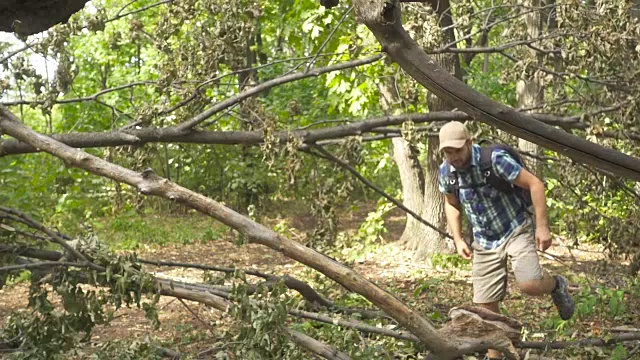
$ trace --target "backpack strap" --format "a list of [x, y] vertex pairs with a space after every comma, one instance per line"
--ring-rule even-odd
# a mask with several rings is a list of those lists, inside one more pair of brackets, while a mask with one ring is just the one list
[[505, 150], [511, 154], [507, 145], [499, 144], [494, 144], [485, 147], [481, 147], [480, 156], [480, 168], [487, 183], [499, 191], [507, 193], [513, 192], [514, 186], [506, 180], [495, 173], [495, 171], [492, 165], [492, 153], [496, 150]]
[[485, 147], [481, 147], [480, 160], [480, 167], [487, 182], [489, 184], [497, 190], [506, 193], [517, 193], [522, 200], [526, 209], [532, 205], [531, 195], [529, 191], [518, 187], [512, 184], [503, 178], [496, 174], [492, 164], [492, 153], [496, 150], [503, 150], [510, 154], [520, 165], [526, 168], [526, 166], [520, 154], [515, 149], [508, 145], [504, 144], [494, 144]]
[[459, 189], [460, 187], [458, 178], [457, 173], [456, 171], [451, 171], [451, 165], [447, 162], [445, 160], [446, 172], [446, 177], [447, 185], [453, 190], [453, 194], [459, 199]]

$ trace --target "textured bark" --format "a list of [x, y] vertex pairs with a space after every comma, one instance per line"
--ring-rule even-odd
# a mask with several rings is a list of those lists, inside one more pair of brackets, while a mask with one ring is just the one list
[[351, 358], [346, 354], [342, 352], [338, 351], [332, 347], [320, 342], [319, 341], [300, 332], [287, 328], [283, 329], [290, 335], [294, 342], [312, 352], [317, 355], [330, 360], [350, 360]]
[[[439, 153], [439, 140], [434, 137], [430, 137], [427, 142], [427, 155], [424, 167], [424, 188], [420, 215], [438, 228], [446, 231], [446, 221], [444, 211], [444, 199], [438, 188], [439, 167], [442, 157]], [[404, 237], [408, 239], [407, 247], [414, 252], [414, 258], [423, 259], [434, 253], [452, 252], [453, 248], [451, 243], [444, 237], [432, 229], [423, 225], [408, 217]], [[441, 39], [442, 45], [455, 42], [455, 35], [449, 0], [431, 0], [430, 5], [439, 19], [438, 25], [441, 30]], [[435, 54], [433, 59], [452, 75], [459, 79], [462, 75], [459, 56], [455, 54]], [[453, 110], [453, 106], [430, 92], [427, 98], [428, 107], [430, 112]]]
[[[204, 131], [185, 133], [175, 127], [168, 128], [146, 128], [107, 132], [58, 134], [50, 137], [71, 147], [80, 148], [107, 147], [129, 145], [141, 146], [147, 143], [178, 143], [234, 145], [239, 144], [255, 145], [264, 142], [264, 131]], [[410, 114], [375, 118], [345, 125], [313, 130], [300, 130], [276, 132], [272, 135], [282, 144], [286, 143], [293, 137], [299, 139], [302, 143], [309, 144], [324, 140], [339, 139], [347, 136], [360, 135], [371, 131], [372, 129], [401, 124], [406, 121], [412, 121], [417, 124], [448, 120], [462, 120], [469, 119], [468, 115], [461, 112], [439, 112], [424, 114]], [[9, 155], [31, 153], [41, 151], [28, 144], [14, 139], [0, 139], [0, 157]]]
[[402, 27], [399, 3], [385, 0], [353, 0], [357, 18], [371, 30], [388, 54], [412, 77], [439, 97], [453, 104], [476, 119], [511, 134], [558, 152], [582, 163], [588, 164], [630, 179], [640, 180], [640, 159], [622, 153], [594, 143], [544, 124], [529, 115], [517, 112], [512, 108], [497, 102], [474, 90], [451, 75], [441, 67], [416, 44]]
[[26, 36], [44, 31], [56, 24], [67, 21], [70, 16], [83, 8], [85, 4], [88, 0], [0, 0], [0, 31], [9, 32], [14, 32], [20, 35]]
[[[516, 90], [519, 104], [520, 107], [525, 108], [533, 107], [538, 105], [543, 101], [542, 96], [542, 89], [539, 85], [539, 79], [535, 76], [525, 80], [518, 81]], [[539, 146], [536, 144], [523, 139], [518, 139], [518, 148], [522, 151], [533, 154], [540, 155], [541, 150]], [[542, 178], [542, 163], [535, 158], [529, 157], [523, 157], [524, 160], [529, 170], [537, 176]]]
[[[544, 89], [541, 85], [540, 72], [537, 71], [532, 74], [525, 74], [525, 78], [520, 80], [517, 84], [517, 96], [520, 108], [534, 108], [544, 102]], [[530, 39], [534, 39], [539, 37], [541, 32], [541, 13], [538, 11], [528, 11], [524, 16], [527, 29], [527, 34]], [[541, 179], [543, 170], [542, 163], [535, 158], [527, 157], [524, 159], [529, 170]], [[541, 151], [540, 147], [536, 144], [523, 139], [519, 139], [518, 146], [520, 150], [529, 153], [539, 155]], [[521, 0], [520, 3], [524, 8], [528, 9], [542, 6], [541, 0]], [[542, 65], [543, 55], [534, 50], [528, 50], [528, 56], [536, 60], [538, 65]]]
[[[393, 150], [393, 158], [398, 168], [402, 187], [403, 201], [404, 205], [418, 214], [422, 214], [425, 205], [424, 198], [424, 185], [425, 181], [422, 167], [419, 162], [417, 154], [417, 150], [411, 148], [409, 142], [402, 138], [392, 138]], [[409, 244], [412, 240], [413, 236], [416, 236], [420, 231], [422, 224], [416, 220], [411, 216], [407, 216], [405, 228], [400, 240], [403, 243]]]

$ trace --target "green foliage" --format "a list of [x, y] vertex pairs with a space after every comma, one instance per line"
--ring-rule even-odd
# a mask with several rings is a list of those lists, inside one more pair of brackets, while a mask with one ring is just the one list
[[117, 340], [115, 341], [110, 341], [102, 344], [97, 352], [91, 356], [91, 359], [100, 360], [122, 359], [123, 360], [136, 360], [140, 359], [159, 360], [163, 357], [159, 356], [152, 346], [145, 342], [122, 340]]
[[455, 269], [470, 268], [471, 264], [468, 260], [466, 260], [457, 254], [433, 254], [431, 257], [431, 263], [435, 268], [446, 269]]
[[[123, 306], [135, 305], [143, 308], [149, 320], [157, 326], [158, 318], [155, 306], [160, 296], [155, 296], [148, 302], [142, 302], [142, 296], [155, 293], [151, 276], [142, 271], [132, 255], [117, 255], [94, 236], [89, 235], [69, 242], [69, 244], [93, 260], [98, 265], [106, 268], [105, 273], [92, 270], [65, 268], [47, 275], [51, 277], [47, 284], [41, 281], [33, 281], [30, 286], [29, 299], [30, 312], [15, 312], [9, 318], [0, 336], [12, 345], [19, 346], [23, 351], [15, 354], [18, 358], [43, 359], [55, 358], [76, 347], [80, 341], [86, 341], [95, 326], [109, 323], [113, 312]], [[54, 305], [59, 298], [60, 306]], [[88, 287], [82, 284], [94, 285]]]
[[237, 337], [234, 354], [238, 355], [245, 359], [253, 360], [269, 358], [270, 359], [302, 359], [300, 349], [290, 341], [283, 328], [288, 315], [288, 310], [295, 302], [287, 295], [287, 289], [281, 281], [275, 284], [270, 292], [263, 284], [258, 285], [256, 293], [250, 298], [247, 294], [247, 284], [243, 273], [235, 274], [241, 282], [235, 283], [232, 291], [234, 302], [230, 312], [243, 324]]

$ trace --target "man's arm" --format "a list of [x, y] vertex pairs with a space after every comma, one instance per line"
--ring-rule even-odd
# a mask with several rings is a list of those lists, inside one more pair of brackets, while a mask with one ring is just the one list
[[514, 181], [514, 185], [526, 189], [530, 191], [534, 209], [536, 228], [536, 240], [537, 246], [540, 250], [544, 251], [550, 247], [551, 243], [551, 237], [548, 222], [545, 189], [543, 182], [534, 175], [524, 168], [522, 168], [519, 174]]
[[472, 258], [472, 251], [462, 237], [462, 221], [459, 201], [455, 195], [451, 194], [445, 194], [444, 209], [448, 224], [451, 231], [458, 254], [468, 260]]

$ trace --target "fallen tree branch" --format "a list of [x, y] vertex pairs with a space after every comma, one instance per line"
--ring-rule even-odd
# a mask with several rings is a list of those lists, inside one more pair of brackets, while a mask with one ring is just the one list
[[566, 341], [535, 342], [521, 342], [518, 346], [519, 348], [540, 349], [546, 350], [549, 349], [562, 349], [570, 347], [585, 346], [595, 346], [600, 347], [611, 346], [622, 342], [635, 341], [640, 340], [640, 333], [636, 332], [629, 333], [624, 333], [615, 335], [608, 339], [598, 338], [587, 338], [578, 340]]
[[[52, 138], [65, 144], [77, 148], [89, 148], [123, 146], [128, 145], [139, 146], [149, 143], [186, 143], [191, 144], [256, 145], [264, 142], [264, 131], [201, 131], [194, 133], [186, 133], [178, 131], [176, 127], [163, 128], [123, 129], [117, 131], [103, 132], [91, 132], [60, 134], [51, 135]], [[459, 121], [472, 120], [470, 116], [457, 110], [450, 112], [432, 112], [424, 114], [408, 114], [382, 117], [353, 122], [343, 125], [314, 130], [301, 129], [275, 132], [274, 136], [280, 144], [286, 144], [292, 137], [299, 139], [305, 146], [312, 143], [326, 145], [323, 141], [329, 141], [370, 132], [375, 133], [381, 133], [385, 136], [372, 136], [366, 141], [381, 140], [399, 136], [400, 130], [383, 127], [398, 125], [410, 120], [416, 124], [455, 120]], [[584, 116], [591, 116], [610, 111], [614, 111], [620, 106], [613, 106], [608, 108], [595, 110], [584, 114], [566, 117], [549, 114], [530, 114], [535, 118], [545, 123], [563, 128], [567, 130], [573, 129], [587, 131], [589, 126], [580, 120]], [[39, 150], [25, 143], [12, 139], [0, 140], [0, 157], [5, 156], [38, 152]], [[606, 130], [596, 135], [607, 138], [626, 139], [640, 142], [640, 134], [629, 131], [612, 131]], [[339, 120], [345, 122], [350, 120]]]
[[[171, 296], [176, 298], [190, 300], [205, 304], [227, 313], [230, 307], [230, 302], [220, 297], [207, 292], [197, 292], [184, 289], [177, 287], [172, 287], [164, 283], [158, 282], [157, 285], [158, 290], [161, 295]], [[342, 353], [327, 345], [294, 330], [283, 328], [285, 332], [292, 336], [297, 336], [293, 340], [299, 345], [318, 355], [325, 357], [327, 359], [336, 359], [343, 360], [350, 359], [347, 355]]]
[[6, 267], [0, 267], [0, 273], [4, 272], [8, 272], [20, 270], [26, 270], [43, 268], [64, 267], [91, 267], [91, 264], [87, 263], [64, 262], [56, 261], [43, 261], [45, 262], [40, 262], [25, 264], [5, 266]]
[[[76, 133], [52, 135], [53, 139], [75, 148], [86, 148], [131, 145], [140, 146], [151, 142], [168, 143], [221, 144], [231, 145], [240, 144], [250, 145], [261, 144], [264, 140], [264, 131], [201, 131], [193, 133], [185, 133], [174, 127], [157, 129], [152, 128], [132, 129], [124, 131]], [[322, 140], [341, 138], [348, 136], [357, 135], [385, 126], [399, 125], [407, 121], [419, 123], [454, 120], [462, 121], [470, 117], [462, 112], [434, 112], [423, 114], [409, 114], [379, 117], [334, 127], [312, 130], [303, 129], [288, 131], [280, 131], [273, 134], [280, 144], [286, 144], [292, 138], [298, 138], [302, 143], [310, 144]], [[38, 152], [39, 150], [26, 143], [11, 139], [12, 140], [0, 140], [0, 156]]]
[[62, 257], [62, 253], [55, 251], [38, 249], [25, 246], [7, 245], [2, 244], [0, 247], [0, 253], [10, 253], [15, 255], [49, 261], [57, 261]]
[[254, 270], [212, 266], [199, 264], [190, 264], [173, 262], [139, 259], [137, 260], [141, 263], [159, 266], [175, 266], [189, 268], [194, 268], [229, 273], [236, 273], [237, 271], [241, 271], [248, 275], [260, 277], [272, 282], [282, 280], [285, 286], [290, 289], [295, 290], [311, 303], [328, 308], [336, 307], [335, 304], [318, 293], [310, 286], [307, 283], [288, 275], [278, 276], [264, 273]]
[[[247, 270], [198, 264], [181, 263], [175, 262], [146, 260], [138, 258], [137, 261], [140, 263], [158, 266], [171, 266], [216, 271], [228, 273], [234, 273], [238, 271], [242, 271], [248, 275], [260, 277], [271, 281], [269, 284], [263, 283], [263, 286], [267, 286], [281, 280], [286, 287], [295, 290], [313, 305], [323, 307], [334, 313], [342, 313], [351, 315], [358, 314], [361, 318], [366, 319], [388, 318], [388, 316], [378, 311], [363, 309], [357, 309], [342, 307], [337, 305], [317, 292], [309, 285], [305, 282], [296, 278], [287, 275], [281, 276], [272, 275], [249, 269]], [[25, 246], [17, 245], [0, 245], [0, 253], [11, 253], [20, 256], [42, 260], [53, 261], [57, 261], [62, 257], [62, 253], [55, 251], [37, 249]], [[204, 290], [210, 289], [212, 285], [202, 285]]]
[[[231, 294], [224, 291], [217, 290], [209, 285], [204, 284], [179, 282], [156, 277], [154, 281], [159, 294], [177, 298], [181, 301], [185, 299], [205, 304], [225, 312], [230, 304]], [[345, 319], [328, 316], [323, 314], [294, 309], [287, 311], [292, 316], [357, 330], [366, 333], [375, 334], [415, 342], [420, 342], [416, 336], [408, 332], [396, 331], [380, 327], [373, 326], [361, 321], [353, 319]], [[517, 348], [549, 350], [580, 346], [610, 346], [622, 342], [640, 340], [640, 332], [629, 332], [616, 335], [610, 339], [592, 338], [568, 341], [536, 342], [517, 342], [513, 345]], [[13, 270], [31, 268], [50, 267], [60, 265], [77, 266], [82, 264], [74, 263], [52, 262], [43, 262], [0, 268], [0, 272], [4, 269]], [[512, 324], [509, 318], [491, 313], [480, 314], [485, 320], [502, 322], [514, 328], [518, 328], [517, 324]], [[187, 309], [194, 315], [193, 310]], [[469, 308], [464, 306], [460, 309]]]
[[333, 360], [349, 360], [351, 359], [348, 355], [333, 348], [307, 335], [289, 328], [282, 329], [291, 336], [292, 340], [300, 346], [305, 348], [313, 353], [322, 357], [326, 359]]
[[49, 229], [23, 212], [2, 206], [0, 206], [0, 211], [21, 218], [25, 224], [46, 234], [50, 240], [61, 246], [77, 259], [81, 261], [89, 267], [95, 270], [104, 271], [104, 268], [91, 262], [87, 257], [68, 244], [66, 241], [55, 232]]
[[[450, 339], [441, 337], [431, 323], [416, 311], [348, 267], [320, 253], [286, 237], [264, 226], [201, 194], [192, 191], [157, 176], [150, 170], [139, 173], [106, 161], [82, 151], [68, 146], [35, 132], [23, 125], [11, 112], [0, 106], [0, 130], [13, 137], [67, 161], [69, 165], [82, 168], [92, 173], [131, 185], [144, 194], [159, 196], [184, 205], [210, 216], [243, 234], [248, 241], [269, 247], [324, 274], [348, 289], [361, 295], [380, 308], [419, 338], [425, 346], [439, 354], [446, 354], [445, 358], [453, 358], [461, 354], [457, 349], [461, 346]], [[491, 344], [484, 344], [485, 348], [491, 347]]]

